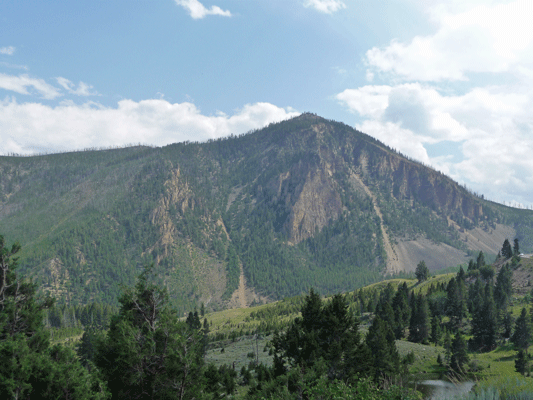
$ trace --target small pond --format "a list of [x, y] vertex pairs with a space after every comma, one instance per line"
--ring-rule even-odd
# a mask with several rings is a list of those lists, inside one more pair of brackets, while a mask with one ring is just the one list
[[465, 394], [471, 391], [475, 383], [470, 381], [454, 383], [441, 380], [427, 380], [416, 383], [416, 389], [424, 394], [424, 399], [431, 400], [439, 400], [452, 399], [456, 396]]

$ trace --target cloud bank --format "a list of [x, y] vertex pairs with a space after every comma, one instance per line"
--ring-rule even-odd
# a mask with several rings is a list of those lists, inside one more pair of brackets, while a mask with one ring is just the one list
[[64, 151], [95, 147], [121, 146], [134, 143], [143, 143], [161, 146], [182, 141], [198, 141], [238, 134], [299, 115], [299, 113], [289, 108], [285, 109], [269, 103], [260, 103], [248, 104], [230, 116], [222, 113], [212, 116], [203, 115], [194, 104], [186, 102], [173, 104], [161, 99], [145, 100], [137, 102], [130, 100], [122, 100], [113, 108], [104, 107], [97, 103], [89, 102], [80, 106], [69, 102], [53, 107], [37, 103], [18, 103], [13, 99], [5, 99], [0, 105], [0, 140], [3, 144], [2, 153], [32, 154], [41, 152]]
[[422, 81], [468, 80], [468, 73], [489, 73], [518, 72], [525, 66], [530, 72], [533, 65], [533, 29], [531, 29], [531, 21], [533, 17], [533, 2], [526, 0], [521, 0], [503, 4], [488, 5], [482, 4], [454, 14], [441, 6], [431, 8], [427, 11], [437, 23], [438, 28], [435, 34], [426, 36], [415, 36], [409, 43], [403, 43], [393, 40], [390, 45], [384, 48], [374, 47], [366, 52], [366, 63], [382, 72], [391, 73], [397, 78]]
[[533, 157], [533, 117], [530, 110], [533, 99], [533, 31], [529, 28], [533, 15], [533, 2], [519, 0], [510, 2], [481, 2], [431, 1], [425, 10], [437, 28], [433, 34], [415, 37], [405, 42], [394, 40], [384, 48], [375, 47], [367, 51], [364, 61], [368, 68], [367, 77], [368, 82], [382, 81], [381, 85], [370, 85], [346, 90], [336, 95], [337, 101], [362, 118], [356, 127], [408, 155], [433, 166], [459, 181], [497, 201], [511, 200], [529, 205], [533, 203]]

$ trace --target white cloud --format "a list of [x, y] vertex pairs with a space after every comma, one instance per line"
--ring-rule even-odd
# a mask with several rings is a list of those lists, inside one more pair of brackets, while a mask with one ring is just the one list
[[208, 9], [201, 3], [197, 0], [175, 0], [176, 4], [185, 8], [193, 19], [201, 19], [208, 15], [218, 15], [222, 16], [231, 17], [232, 15], [229, 10], [223, 10], [217, 6], [212, 6]]
[[[348, 89], [337, 95], [337, 99], [350, 110], [360, 115], [363, 119], [356, 128], [375, 137], [399, 151], [434, 167], [492, 198], [500, 201], [517, 196], [522, 202], [531, 203], [531, 185], [533, 181], [533, 140], [533, 118], [530, 114], [530, 106], [533, 102], [533, 91], [526, 87], [521, 91], [500, 86], [473, 89], [462, 95], [444, 95], [434, 87], [414, 82], [392, 86], [365, 86], [358, 89]], [[438, 152], [439, 144], [451, 142], [458, 144], [459, 160], [444, 152], [430, 158], [426, 150], [428, 145]]]
[[160, 146], [181, 141], [198, 141], [238, 134], [299, 115], [295, 110], [281, 108], [269, 103], [248, 104], [230, 116], [220, 112], [214, 116], [203, 115], [194, 104], [186, 102], [173, 104], [161, 99], [145, 100], [138, 102], [127, 100], [120, 101], [116, 108], [107, 108], [91, 101], [79, 107], [70, 101], [63, 102], [58, 106], [52, 107], [37, 103], [18, 103], [12, 99], [7, 99], [0, 103], [0, 140], [3, 154], [11, 152], [32, 154], [37, 149], [47, 149], [59, 151], [96, 147], [118, 146], [134, 143], [146, 143]]
[[456, 2], [433, 4], [428, 11], [437, 24], [438, 28], [435, 34], [426, 36], [415, 36], [410, 42], [405, 43], [394, 40], [385, 48], [374, 47], [366, 52], [366, 60], [369, 65], [381, 71], [409, 80], [435, 81], [450, 80], [468, 80], [468, 73], [484, 72], [497, 73], [514, 71], [521, 63], [533, 63], [533, 31], [530, 27], [533, 19], [533, 3], [529, 0], [518, 0], [507, 4], [479, 4], [479, 2], [468, 2], [458, 9]]
[[81, 96], [91, 96], [98, 95], [97, 91], [92, 91], [93, 86], [80, 81], [77, 88], [74, 83], [67, 79], [62, 77], [57, 77], [56, 79], [59, 85], [66, 89], [69, 93]]
[[391, 86], [366, 86], [356, 89], [347, 89], [336, 96], [337, 98], [351, 110], [357, 112], [362, 116], [376, 118], [380, 118], [388, 105], [388, 100], [391, 89]]
[[533, 102], [533, 31], [530, 27], [533, 16], [533, 2], [526, 0], [430, 0], [423, 2], [407, 0], [427, 14], [435, 29], [432, 34], [413, 34], [412, 39], [401, 41], [393, 39], [388, 46], [371, 48], [365, 53], [366, 75], [369, 82], [382, 81], [384, 85], [368, 85], [338, 93], [336, 97], [347, 108], [362, 117], [356, 127], [364, 132], [376, 137], [405, 154], [431, 165], [492, 199], [499, 201], [512, 199], [525, 204], [532, 204], [531, 189], [533, 182], [533, 119], [530, 113], [530, 106]]
[[305, 7], [312, 7], [317, 10], [324, 13], [331, 14], [340, 10], [347, 8], [345, 3], [340, 0], [306, 0], [304, 4]]
[[16, 92], [16, 93], [28, 95], [32, 93], [28, 89], [33, 88], [32, 92], [35, 91], [44, 99], [54, 99], [62, 95], [59, 90], [53, 86], [47, 83], [42, 79], [32, 78], [25, 74], [17, 76], [7, 75], [0, 72], [0, 89], [3, 89]]
[[29, 69], [27, 66], [14, 64], [9, 63], [5, 62], [0, 62], [0, 65], [5, 67], [8, 68], [15, 69], [19, 69], [28, 71]]
[[0, 50], [0, 54], [11, 55], [14, 53], [15, 49], [16, 48], [12, 46], [8, 46], [6, 47], [1, 47]]

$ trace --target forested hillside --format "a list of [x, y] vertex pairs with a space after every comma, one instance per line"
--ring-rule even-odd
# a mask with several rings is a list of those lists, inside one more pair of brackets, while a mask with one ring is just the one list
[[495, 256], [505, 238], [519, 238], [523, 251], [533, 250], [533, 213], [487, 202], [438, 172], [406, 158], [376, 140], [341, 123], [326, 120], [311, 114], [304, 115], [243, 135], [201, 143], [181, 143], [159, 148], [141, 147], [85, 151], [29, 157], [0, 157], [0, 230], [8, 241], [20, 241], [23, 247], [20, 259], [21, 272], [36, 279], [57, 301], [76, 305], [97, 302], [115, 304], [121, 285], [131, 285], [143, 266], [153, 263], [160, 284], [167, 286], [172, 303], [182, 312], [204, 304], [210, 309], [225, 308], [234, 293], [245, 293], [240, 304], [269, 301], [306, 292], [312, 287], [322, 294], [350, 290], [380, 280], [385, 273], [413, 271], [418, 261], [424, 259], [431, 270], [467, 262], [467, 256], [480, 250]]

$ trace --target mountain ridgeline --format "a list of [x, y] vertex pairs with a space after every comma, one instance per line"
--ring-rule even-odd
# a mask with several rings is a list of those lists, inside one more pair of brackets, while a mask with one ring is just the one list
[[161, 284], [167, 286], [174, 304], [183, 311], [204, 303], [211, 309], [268, 301], [305, 292], [312, 286], [323, 294], [351, 290], [382, 279], [385, 274], [412, 271], [422, 258], [431, 270], [464, 263], [473, 252], [496, 254], [505, 238], [519, 238], [522, 252], [533, 249], [533, 212], [506, 207], [484, 200], [437, 171], [405, 157], [380, 142], [348, 126], [309, 113], [256, 131], [203, 143], [179, 143], [160, 148], [142, 147], [86, 151], [30, 157], [0, 157], [0, 231], [8, 242], [19, 240], [23, 249], [20, 259], [21, 270], [62, 302], [80, 304], [96, 301], [114, 303], [122, 285], [132, 285], [144, 265], [154, 263]]

